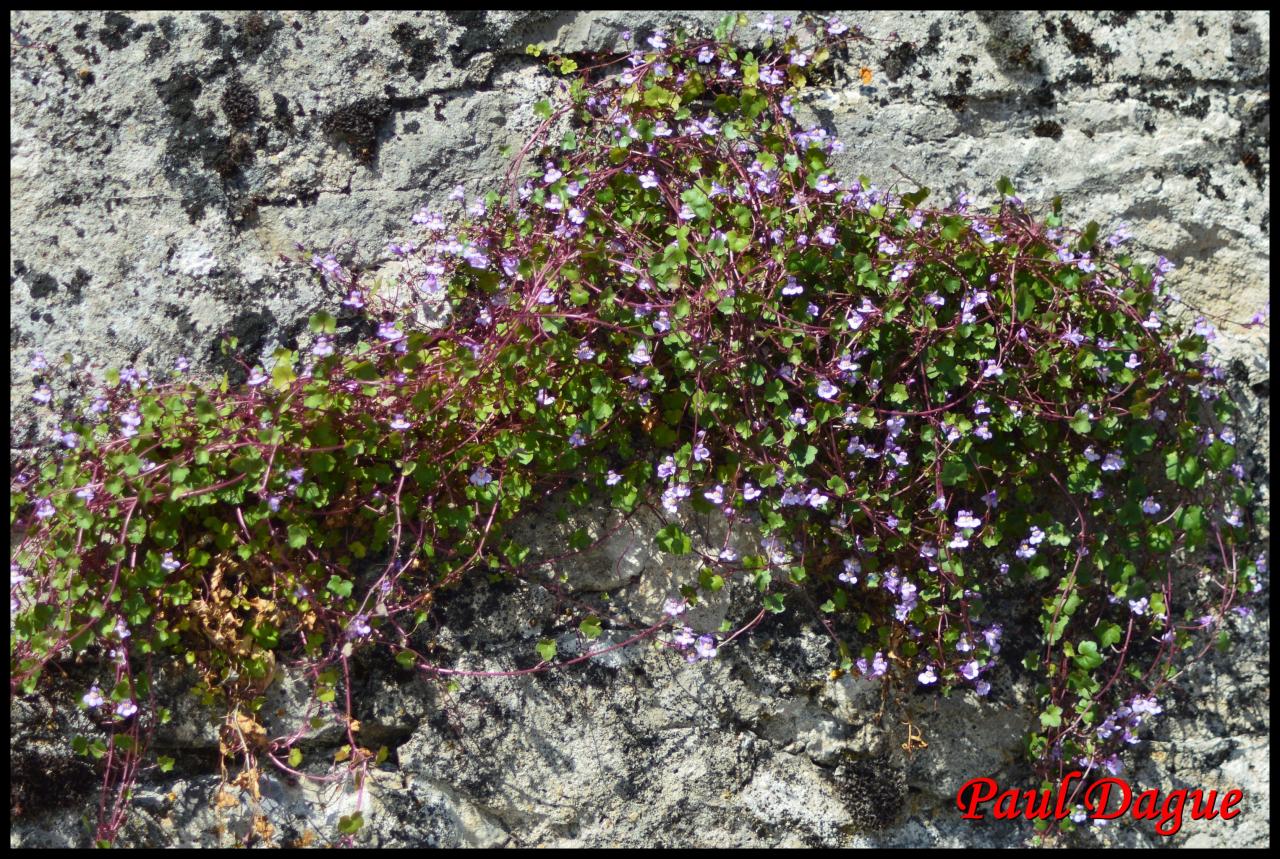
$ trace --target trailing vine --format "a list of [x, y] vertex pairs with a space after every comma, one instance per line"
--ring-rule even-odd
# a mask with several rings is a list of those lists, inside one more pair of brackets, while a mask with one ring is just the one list
[[[311, 343], [211, 384], [188, 378], [184, 361], [167, 380], [125, 368], [85, 404], [41, 384], [35, 398], [64, 415], [59, 448], [16, 464], [12, 481], [11, 692], [34, 691], [51, 660], [99, 660], [104, 674], [83, 698], [105, 725], [103, 738], [77, 738], [77, 749], [103, 761], [104, 793], [97, 838], [116, 837], [153, 733], [170, 715], [153, 693], [153, 668], [175, 658], [197, 671], [207, 697], [227, 704], [223, 752], [309, 778], [296, 742], [316, 712], [326, 712], [346, 730], [348, 767], [359, 775], [386, 755], [362, 746], [351, 703], [350, 662], [357, 649], [379, 649], [426, 676], [542, 672], [650, 639], [695, 660], [709, 659], [764, 618], [810, 594], [840, 669], [895, 683], [989, 694], [1012, 600], [1035, 599], [1041, 644], [1017, 659], [1041, 676], [1039, 724], [1026, 748], [1045, 780], [1073, 767], [1102, 772], [1160, 709], [1160, 692], [1254, 587], [1264, 559], [1243, 559], [1253, 495], [1237, 462], [1231, 405], [1207, 350], [1212, 325], [1179, 321], [1165, 282], [1173, 266], [1131, 255], [1126, 230], [1067, 229], [1059, 205], [1040, 218], [1001, 179], [996, 204], [979, 208], [968, 196], [931, 208], [925, 187], [902, 193], [839, 177], [829, 163], [841, 144], [824, 129], [798, 127], [795, 102], [809, 82], [870, 39], [834, 20], [805, 19], [741, 48], [732, 15], [710, 38], [656, 32], [617, 55], [550, 59], [566, 83], [500, 186], [473, 200], [457, 222], [427, 209], [413, 215], [414, 237], [389, 246], [404, 265], [395, 281], [370, 283], [329, 254], [310, 261], [342, 303], [310, 317]], [[673, 556], [695, 551], [681, 521], [688, 511], [725, 518], [725, 545], [699, 552], [700, 571], [652, 618], [581, 614], [579, 632], [593, 641], [610, 625], [620, 640], [565, 660], [550, 638], [511, 672], [466, 672], [439, 662], [414, 636], [463, 576], [523, 577], [543, 564], [507, 527], [552, 492], [580, 506], [606, 499], [624, 518], [645, 510], [664, 518], [654, 545]], [[313, 708], [293, 735], [270, 738], [254, 716], [264, 689], [283, 662], [303, 666], [313, 681]], [[757, 590], [760, 610], [735, 627], [695, 631], [681, 621], [689, 607], [735, 581]], [[602, 542], [579, 530], [566, 550], [578, 553]], [[758, 548], [741, 555], [730, 546], [745, 536]], [[344, 837], [360, 827], [358, 814], [341, 823]]]

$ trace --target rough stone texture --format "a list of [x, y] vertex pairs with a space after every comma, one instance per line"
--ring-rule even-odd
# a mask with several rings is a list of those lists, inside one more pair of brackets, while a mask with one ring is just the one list
[[[537, 41], [563, 52], [618, 46], [621, 29], [710, 25], [719, 13], [414, 12], [410, 13], [11, 13], [11, 449], [40, 444], [52, 425], [30, 407], [32, 349], [101, 367], [133, 363], [162, 372], [182, 353], [202, 372], [220, 371], [215, 335], [227, 330], [257, 353], [293, 343], [313, 310], [336, 303], [312, 275], [280, 260], [298, 242], [372, 269], [387, 262], [386, 242], [410, 236], [408, 215], [462, 182], [470, 193], [494, 186], [507, 168], [500, 148], [520, 144], [535, 122], [531, 106], [554, 86], [522, 48]], [[263, 777], [259, 809], [230, 791], [219, 803], [215, 725], [194, 701], [179, 699], [175, 721], [157, 741], [180, 761], [170, 776], [147, 775], [122, 842], [136, 845], [321, 844], [333, 835], [336, 817], [362, 807], [369, 822], [360, 838], [374, 845], [1012, 846], [1029, 835], [1026, 827], [958, 821], [953, 792], [967, 776], [995, 774], [1008, 785], [1031, 786], [1017, 747], [1032, 696], [1028, 678], [1004, 669], [989, 700], [913, 693], [898, 703], [863, 681], [828, 678], [832, 647], [814, 630], [772, 617], [711, 662], [691, 666], [658, 647], [623, 650], [562, 673], [497, 680], [461, 679], [455, 692], [371, 660], [362, 667], [356, 692], [367, 741], [393, 751], [362, 794]], [[968, 188], [982, 196], [1005, 174], [1034, 208], [1061, 194], [1072, 221], [1129, 222], [1142, 249], [1177, 262], [1176, 285], [1189, 302], [1216, 316], [1243, 322], [1266, 301], [1269, 279], [1269, 14], [1259, 12], [951, 13], [843, 13], [877, 41], [852, 50], [845, 75], [805, 97], [797, 112], [832, 129], [848, 144], [838, 167], [882, 185], [930, 185], [940, 197]], [[1233, 620], [1236, 650], [1200, 662], [1179, 681], [1178, 703], [1131, 758], [1129, 772], [1142, 787], [1244, 787], [1246, 812], [1234, 821], [1189, 824], [1172, 843], [1219, 847], [1269, 845], [1269, 621], [1264, 592], [1258, 616]], [[567, 572], [561, 598], [541, 587], [467, 586], [448, 610], [436, 645], [469, 669], [528, 664], [532, 639], [555, 634], [564, 653], [578, 642], [561, 622], [562, 599], [612, 595], [643, 613], [665, 589], [641, 550], [612, 544]], [[65, 750], [65, 736], [86, 731], [73, 680], [12, 707], [12, 845], [84, 845], [80, 816], [96, 805], [93, 773]], [[1217, 344], [1247, 411], [1239, 431], [1250, 477], [1265, 489], [1269, 478], [1269, 329], [1224, 325]], [[291, 677], [271, 691], [272, 735], [306, 707], [304, 686]], [[1165, 844], [1149, 827], [1111, 825], [1086, 836], [1101, 845]], [[691, 622], [708, 630], [722, 613], [741, 620], [748, 596], [727, 588], [723, 604]], [[329, 757], [339, 741], [322, 731], [307, 738], [308, 762]], [[928, 748], [904, 751], [908, 731], [919, 731]], [[852, 81], [858, 65], [873, 71], [870, 86]]]

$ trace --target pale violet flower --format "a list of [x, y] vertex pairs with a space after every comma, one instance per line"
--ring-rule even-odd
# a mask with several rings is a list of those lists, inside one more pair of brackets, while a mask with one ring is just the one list
[[931, 665], [918, 674], [918, 680], [921, 685], [929, 685], [935, 683], [938, 678], [933, 666]]
[[131, 698], [116, 705], [115, 710], [115, 714], [121, 718], [128, 718], [137, 713], [138, 708], [136, 704]]
[[1141, 504], [1141, 508], [1143, 512], [1149, 515], [1155, 515], [1159, 513], [1162, 506], [1149, 495]]
[[388, 426], [393, 430], [398, 431], [407, 430], [413, 425], [404, 418], [403, 414], [397, 413], [393, 417]]
[[686, 611], [687, 607], [687, 601], [681, 597], [672, 597], [667, 599], [663, 606], [663, 610], [665, 614], [673, 618], [678, 617]]
[[709, 660], [715, 657], [717, 653], [716, 639], [713, 635], [705, 634], [698, 638], [695, 648], [698, 657]]
[[469, 481], [474, 485], [478, 487], [483, 487], [492, 482], [493, 478], [484, 466], [477, 466], [470, 476]]
[[98, 684], [93, 684], [90, 689], [82, 698], [83, 703], [90, 708], [96, 708], [102, 706], [105, 702]]
[[744, 500], [749, 501], [753, 501], [761, 495], [761, 490], [749, 482], [744, 484], [743, 493]]
[[981, 520], [973, 516], [971, 511], [962, 509], [958, 513], [955, 523], [957, 528], [976, 528], [981, 527]]
[[606, 475], [605, 481], [606, 485], [612, 486], [617, 484], [622, 480], [622, 476], [611, 470], [609, 470]]
[[173, 572], [181, 567], [181, 563], [173, 557], [172, 552], [165, 552], [161, 565], [164, 570], [168, 572]]
[[670, 477], [676, 473], [676, 466], [673, 456], [667, 456], [656, 468], [657, 476], [662, 479]]
[[247, 380], [248, 385], [256, 387], [261, 385], [268, 381], [269, 377], [265, 373], [261, 367], [255, 366]]
[[856, 559], [852, 558], [848, 558], [843, 561], [844, 572], [840, 573], [837, 578], [844, 583], [852, 585], [858, 583], [858, 575], [861, 571], [861, 563]]
[[817, 391], [818, 396], [824, 399], [829, 400], [835, 399], [839, 393], [839, 389], [829, 381], [825, 379], [821, 379], [818, 384]]
[[627, 358], [634, 364], [641, 365], [649, 363], [652, 359], [647, 346], [644, 342], [639, 342], [633, 349]]
[[723, 504], [724, 500], [723, 489], [722, 485], [716, 485], [713, 489], [705, 491], [703, 494], [706, 499], [717, 505]]

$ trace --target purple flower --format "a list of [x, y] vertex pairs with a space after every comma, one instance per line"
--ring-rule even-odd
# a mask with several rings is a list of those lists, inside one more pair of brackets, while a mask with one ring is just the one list
[[685, 626], [677, 633], [673, 637], [673, 642], [679, 649], [685, 649], [692, 645], [696, 639], [695, 635], [689, 627]]
[[971, 660], [960, 667], [960, 674], [968, 680], [973, 680], [977, 678], [980, 670], [980, 666], [976, 660]]
[[470, 476], [469, 481], [474, 485], [478, 487], [483, 487], [492, 482], [493, 478], [492, 476], [483, 465], [479, 465]]
[[397, 431], [409, 429], [412, 425], [409, 421], [405, 420], [404, 415], [397, 412], [389, 423], [390, 429]]
[[700, 50], [697, 56], [698, 63], [703, 64], [709, 64], [714, 60], [715, 54], [711, 47], [707, 46], [703, 46]]
[[686, 611], [687, 607], [687, 601], [682, 597], [672, 597], [667, 599], [663, 606], [663, 610], [665, 614], [673, 618], [678, 617]]
[[838, 575], [838, 580], [850, 585], [858, 583], [858, 575], [861, 571], [861, 563], [856, 559], [852, 558], [848, 558], [843, 561], [844, 572]]
[[255, 366], [251, 372], [246, 384], [255, 387], [259, 386], [270, 380], [261, 367]]
[[1149, 602], [1147, 597], [1143, 597], [1137, 600], [1129, 600], [1128, 605], [1132, 613], [1139, 616], [1144, 616], [1149, 608]]
[[988, 681], [982, 680], [978, 680], [975, 684], [975, 690], [979, 696], [986, 696], [990, 691], [991, 685]]
[[181, 562], [180, 562], [174, 558], [171, 552], [165, 552], [161, 565], [164, 570], [168, 572], [173, 572], [181, 567]]
[[659, 478], [664, 479], [671, 477], [676, 473], [676, 466], [673, 456], [668, 456], [656, 467], [656, 473]]
[[786, 283], [781, 291], [783, 295], [795, 295], [803, 293], [804, 289], [803, 285], [798, 282], [795, 277], [789, 276]]
[[640, 183], [643, 188], [649, 189], [657, 187], [659, 184], [659, 179], [651, 169], [642, 174], [638, 178]]
[[661, 31], [655, 31], [646, 41], [654, 50], [658, 51], [665, 50], [668, 46], [665, 38], [665, 34]]
[[935, 683], [938, 678], [933, 666], [931, 665], [918, 674], [918, 680], [921, 685], [929, 685]]
[[1124, 468], [1125, 462], [1123, 458], [1117, 453], [1113, 452], [1107, 454], [1100, 467], [1104, 471], [1118, 471]]
[[720, 505], [724, 503], [723, 489], [722, 485], [717, 484], [714, 488], [703, 493], [705, 498], [713, 503], [713, 504]]
[[378, 336], [385, 340], [394, 342], [400, 339], [404, 336], [402, 332], [396, 328], [394, 321], [386, 321], [381, 323], [378, 329]]
[[342, 304], [356, 309], [364, 307], [365, 302], [363, 292], [353, 288], [349, 293], [347, 298], [343, 300]]
[[357, 638], [369, 635], [371, 631], [366, 615], [361, 614], [353, 617], [348, 627], [347, 632], [348, 637]]
[[136, 703], [131, 699], [118, 703], [115, 708], [115, 714], [121, 718], [128, 718], [136, 714], [138, 709]]
[[981, 520], [974, 517], [971, 511], [963, 509], [958, 512], [955, 524], [957, 528], [976, 528], [981, 527]]
[[298, 467], [298, 468], [287, 470], [286, 473], [287, 478], [294, 484], [300, 484], [304, 478], [305, 468], [303, 467]]
[[744, 484], [743, 493], [744, 500], [749, 501], [753, 501], [761, 495], [761, 490], [749, 482]]
[[580, 429], [575, 429], [571, 434], [568, 441], [571, 446], [576, 448], [584, 446], [586, 443], [585, 437]]
[[634, 364], [639, 365], [650, 363], [651, 357], [647, 346], [643, 341], [636, 344], [631, 352], [628, 356], [629, 361]]
[[90, 708], [94, 708], [102, 706], [105, 702], [98, 684], [93, 684], [90, 689], [82, 698], [83, 703]]
[[36, 517], [42, 519], [47, 519], [55, 514], [56, 509], [52, 503], [47, 498], [38, 500], [36, 505], [35, 512]]
[[717, 651], [715, 635], [705, 634], [698, 638], [695, 648], [698, 657], [704, 659], [710, 660], [716, 656]]
[[48, 404], [52, 399], [52, 389], [47, 385], [40, 385], [32, 395], [32, 399], [43, 404]]
[[821, 379], [818, 384], [817, 391], [818, 396], [827, 400], [833, 400], [838, 396], [839, 390], [836, 386], [826, 379]]
[[1141, 504], [1141, 508], [1143, 512], [1149, 515], [1155, 515], [1159, 513], [1162, 508], [1160, 504], [1154, 500], [1152, 496], [1148, 496]]

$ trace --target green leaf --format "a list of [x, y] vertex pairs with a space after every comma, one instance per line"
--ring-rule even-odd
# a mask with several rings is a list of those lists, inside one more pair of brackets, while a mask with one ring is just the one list
[[557, 652], [557, 646], [555, 641], [550, 639], [541, 639], [535, 647], [535, 649], [544, 662], [550, 662], [554, 660]]
[[310, 534], [309, 530], [305, 526], [299, 525], [290, 525], [288, 528], [288, 545], [292, 548], [301, 548], [306, 545]]
[[338, 827], [339, 831], [346, 835], [353, 835], [361, 829], [364, 823], [362, 812], [357, 811], [349, 815], [344, 815], [339, 818]]
[[1057, 705], [1049, 705], [1040, 715], [1040, 720], [1043, 726], [1048, 727], [1060, 727], [1062, 723], [1062, 708]]
[[655, 537], [655, 541], [661, 549], [671, 554], [680, 555], [686, 554], [692, 551], [692, 543], [689, 537], [675, 524], [669, 524], [658, 532]]
[[579, 625], [579, 629], [583, 635], [590, 639], [597, 639], [602, 632], [601, 619], [592, 615], [584, 619]]
[[336, 332], [336, 318], [331, 314], [323, 310], [318, 311], [309, 318], [309, 327], [312, 332], [318, 334], [331, 334]]

